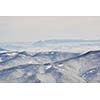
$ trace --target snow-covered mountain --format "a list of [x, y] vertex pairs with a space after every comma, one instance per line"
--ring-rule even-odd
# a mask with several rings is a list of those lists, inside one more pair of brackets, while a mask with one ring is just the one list
[[29, 43], [0, 43], [0, 82], [47, 82], [45, 83], [50, 82], [61, 82], [59, 83], [76, 82], [100, 82], [100, 57], [100, 41], [98, 40], [45, 40], [43, 41], [38, 41], [33, 43], [27, 42]]
[[66, 50], [66, 51], [45, 51], [46, 50], [40, 52], [16, 50], [8, 50], [0, 48], [0, 82], [21, 82], [28, 83], [26, 82], [40, 83], [38, 82], [47, 83], [56, 83], [54, 82], [63, 83], [73, 83], [94, 82], [100, 82], [100, 50], [88, 51], [87, 52], [75, 53]]

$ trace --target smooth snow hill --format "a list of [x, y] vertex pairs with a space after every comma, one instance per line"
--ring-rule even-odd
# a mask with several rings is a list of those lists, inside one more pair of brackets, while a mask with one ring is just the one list
[[32, 53], [24, 51], [18, 52], [20, 51], [7, 51], [3, 53], [0, 53], [0, 82], [21, 82], [28, 83], [26, 82], [39, 83], [39, 82], [46, 83], [74, 83], [93, 82], [100, 82], [100, 50], [96, 50], [98, 51], [90, 51], [82, 54], [78, 53], [62, 52], [58, 51], [42, 52], [35, 53], [35, 52]]

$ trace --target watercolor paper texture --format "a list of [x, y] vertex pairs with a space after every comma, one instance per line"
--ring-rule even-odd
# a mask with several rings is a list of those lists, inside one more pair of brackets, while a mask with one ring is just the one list
[[100, 81], [100, 17], [86, 16], [88, 17], [82, 16], [12, 16], [6, 17], [8, 16], [3, 16], [1, 17], [0, 18], [0, 82], [3, 83], [99, 83]]

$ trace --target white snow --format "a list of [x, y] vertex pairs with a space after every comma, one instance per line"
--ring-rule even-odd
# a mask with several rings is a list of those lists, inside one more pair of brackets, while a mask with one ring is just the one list
[[52, 67], [52, 65], [49, 65], [45, 67], [46, 70]]

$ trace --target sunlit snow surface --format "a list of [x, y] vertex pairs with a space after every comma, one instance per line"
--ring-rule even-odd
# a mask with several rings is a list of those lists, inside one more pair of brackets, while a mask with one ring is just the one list
[[87, 83], [94, 82], [100, 82], [100, 41], [67, 41], [48, 40], [45, 41], [38, 41], [34, 43], [0, 43], [0, 82], [12, 83], [16, 82], [14, 83], [82, 83], [89, 82]]

